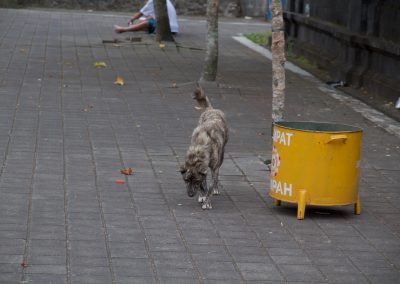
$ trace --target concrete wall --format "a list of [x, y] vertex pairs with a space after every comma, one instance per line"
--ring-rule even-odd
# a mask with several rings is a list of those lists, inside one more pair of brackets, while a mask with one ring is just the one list
[[[0, 0], [0, 6], [9, 6], [18, 4], [22, 6], [34, 6], [58, 8], [86, 9], [101, 10], [115, 10], [134, 11], [140, 8], [147, 0]], [[240, 16], [264, 16], [266, 12], [266, 4], [267, 0], [220, 0], [220, 14], [224, 16], [229, 16], [233, 17]], [[207, 0], [170, 0], [175, 4], [178, 14], [185, 15], [206, 15], [206, 10]]]
[[375, 94], [394, 100], [400, 95], [400, 1], [396, 0], [302, 0], [289, 0], [287, 6], [288, 10], [285, 14], [286, 29], [289, 40], [295, 52], [328, 69], [332, 77], [337, 80], [343, 80], [357, 87], [362, 87]]

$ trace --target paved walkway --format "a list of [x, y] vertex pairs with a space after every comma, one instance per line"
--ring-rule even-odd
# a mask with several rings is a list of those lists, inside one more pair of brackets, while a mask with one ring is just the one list
[[[354, 216], [352, 207], [309, 207], [304, 221], [296, 220], [296, 207], [288, 204], [276, 208], [268, 195], [268, 173], [262, 160], [270, 157], [271, 62], [231, 39], [237, 32], [266, 30], [266, 24], [258, 22], [243, 23], [237, 20], [222, 20], [220, 25], [221, 37], [219, 86], [208, 86], [207, 92], [215, 106], [225, 111], [231, 128], [231, 136], [222, 170], [223, 194], [213, 199], [213, 211], [202, 211], [194, 199], [188, 197], [177, 169], [184, 156], [191, 134], [199, 115], [190, 96], [202, 69], [204, 51], [168, 45], [162, 50], [149, 35], [138, 34], [142, 41], [103, 44], [102, 40], [125, 39], [126, 35], [115, 35], [111, 28], [114, 23], [125, 23], [127, 18], [120, 15], [72, 12], [13, 10], [0, 9], [0, 283], [325, 283], [398, 283], [400, 276], [400, 140], [369, 121], [346, 105], [321, 91], [314, 83], [288, 71], [286, 119], [343, 122], [365, 129], [362, 156], [360, 186], [362, 215]], [[181, 19], [182, 33], [175, 38], [182, 46], [204, 48], [205, 21], [198, 19]], [[118, 170], [125, 167], [134, 167], [133, 176], [123, 177]], [[117, 74], [125, 78], [125, 86], [114, 85]], [[107, 68], [97, 69], [92, 65], [97, 61], [106, 61]], [[115, 184], [116, 179], [124, 179], [126, 184]]]

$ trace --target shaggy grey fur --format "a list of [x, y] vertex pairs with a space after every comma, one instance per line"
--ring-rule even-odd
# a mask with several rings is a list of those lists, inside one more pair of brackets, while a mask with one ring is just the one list
[[[211, 194], [219, 194], [219, 187], [220, 185], [218, 180], [219, 170], [223, 162], [224, 156], [224, 148], [228, 140], [228, 129], [223, 111], [215, 109], [211, 106], [210, 102], [202, 89], [198, 87], [193, 96], [203, 110], [199, 120], [198, 126], [194, 129], [191, 140], [191, 144], [186, 154], [185, 164], [181, 166], [180, 171], [186, 184], [188, 196], [193, 197], [199, 192], [199, 196], [198, 200], [202, 205], [202, 209], [212, 209], [210, 198]], [[210, 188], [207, 185], [207, 177], [208, 167], [211, 170], [212, 180]]]

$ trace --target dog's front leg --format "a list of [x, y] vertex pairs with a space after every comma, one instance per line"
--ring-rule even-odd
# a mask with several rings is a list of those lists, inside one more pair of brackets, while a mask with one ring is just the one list
[[210, 197], [212, 192], [212, 188], [207, 186], [207, 182], [206, 179], [205, 179], [202, 185], [202, 187], [204, 190], [205, 194], [204, 199], [202, 205], [202, 209], [212, 209], [211, 203], [210, 201]]
[[219, 186], [220, 188], [219, 177], [219, 168], [212, 170], [212, 185], [211, 183], [212, 193], [214, 195], [219, 195], [220, 193]]
[[198, 200], [199, 203], [204, 203], [206, 199], [207, 189], [207, 184], [206, 180], [201, 184], [200, 188]]

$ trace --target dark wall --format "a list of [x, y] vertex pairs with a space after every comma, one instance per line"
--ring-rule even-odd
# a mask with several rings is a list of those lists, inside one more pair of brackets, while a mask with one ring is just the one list
[[346, 81], [356, 87], [363, 87], [375, 94], [394, 100], [400, 96], [400, 1], [395, 0], [290, 0], [287, 6], [288, 10], [285, 14], [286, 32], [295, 52], [306, 57], [315, 63], [328, 69], [333, 79]]

